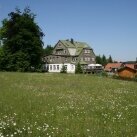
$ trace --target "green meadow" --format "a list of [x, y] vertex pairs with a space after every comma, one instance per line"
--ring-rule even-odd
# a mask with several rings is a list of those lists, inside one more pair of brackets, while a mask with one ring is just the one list
[[16, 73], [0, 72], [0, 137], [137, 137], [137, 84], [136, 82], [117, 80], [109, 78], [99, 76], [89, 75], [62, 74], [40, 73], [42, 74], [34, 73]]

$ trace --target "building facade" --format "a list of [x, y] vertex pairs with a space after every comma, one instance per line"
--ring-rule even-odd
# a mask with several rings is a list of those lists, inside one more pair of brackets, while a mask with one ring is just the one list
[[96, 63], [95, 58], [96, 57], [93, 50], [87, 43], [83, 42], [77, 42], [72, 39], [70, 40], [59, 40], [55, 46], [51, 55], [47, 56], [44, 57], [44, 61], [46, 65], [47, 68], [48, 66], [48, 71], [51, 72], [60, 72], [61, 68], [63, 64], [66, 66], [67, 72], [74, 73], [75, 71], [75, 67], [78, 62], [84, 67], [88, 65], [89, 64], [94, 64]]

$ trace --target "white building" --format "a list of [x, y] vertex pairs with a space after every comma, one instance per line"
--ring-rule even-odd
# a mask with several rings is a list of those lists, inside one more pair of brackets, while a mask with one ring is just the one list
[[65, 68], [66, 66], [67, 73], [75, 73], [75, 65], [73, 64], [66, 63], [62, 64], [49, 64], [48, 69], [49, 72], [60, 72], [64, 64]]

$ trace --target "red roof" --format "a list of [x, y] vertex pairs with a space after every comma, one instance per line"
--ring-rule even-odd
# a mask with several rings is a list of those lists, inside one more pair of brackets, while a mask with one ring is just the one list
[[135, 69], [135, 64], [125, 64], [125, 66], [130, 68]]
[[108, 63], [105, 67], [106, 72], [107, 71], [111, 71], [111, 69], [119, 69], [122, 65], [124, 63]]
[[137, 70], [136, 70], [133, 68], [126, 66], [125, 67], [121, 67], [123, 68], [118, 69], [118, 72], [123, 71], [123, 70], [128, 69], [134, 71], [136, 74], [137, 71]]

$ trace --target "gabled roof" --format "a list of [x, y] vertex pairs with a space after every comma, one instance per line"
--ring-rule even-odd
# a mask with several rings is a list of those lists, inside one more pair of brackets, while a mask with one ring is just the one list
[[87, 43], [83, 42], [79, 42], [75, 41], [72, 42], [68, 40], [59, 40], [68, 48], [77, 48], [75, 47], [82, 48], [90, 48], [90, 47]]
[[123, 63], [109, 63], [105, 66], [105, 70], [108, 71], [109, 71], [114, 68], [117, 69], [121, 67]]
[[130, 68], [134, 69], [136, 64], [125, 64], [126, 67], [130, 67]]
[[133, 69], [133, 68], [126, 66], [121, 68], [120, 69], [119, 67], [118, 72], [122, 71], [126, 69], [131, 70], [135, 73], [137, 72], [137, 70]]
[[91, 48], [88, 44], [84, 42], [80, 42], [74, 41], [72, 42], [68, 40], [60, 40], [61, 43], [67, 48], [68, 48], [68, 49], [70, 53], [70, 55], [77, 55], [75, 56], [79, 55], [84, 48], [88, 49], [92, 49]]

